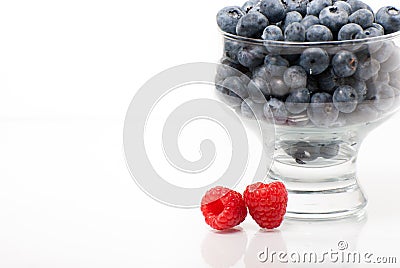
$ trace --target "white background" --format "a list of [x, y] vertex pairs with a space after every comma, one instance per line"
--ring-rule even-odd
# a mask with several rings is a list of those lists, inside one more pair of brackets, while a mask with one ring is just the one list
[[369, 197], [368, 218], [360, 223], [355, 221], [315, 223], [286, 221], [275, 233], [263, 233], [249, 217], [242, 226], [243, 232], [222, 235], [213, 232], [206, 226], [198, 209], [188, 210], [173, 208], [157, 203], [141, 191], [131, 178], [125, 165], [122, 147], [122, 132], [125, 113], [134, 93], [148, 79], [159, 72], [179, 64], [198, 61], [216, 62], [220, 54], [220, 38], [215, 23], [215, 14], [223, 6], [241, 2], [224, 1], [102, 1], [0, 1], [0, 240], [0, 267], [230, 267], [253, 267], [257, 264], [256, 253], [267, 245], [273, 248], [291, 250], [335, 249], [339, 239], [345, 239], [351, 248], [384, 256], [400, 256], [398, 244], [400, 237], [397, 227], [399, 222], [399, 150], [398, 142], [400, 117], [396, 116], [369, 136], [362, 147], [359, 160], [359, 178]]

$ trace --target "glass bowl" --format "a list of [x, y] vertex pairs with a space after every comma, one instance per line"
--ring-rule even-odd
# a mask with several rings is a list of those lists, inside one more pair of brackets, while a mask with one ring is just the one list
[[[368, 133], [386, 120], [398, 110], [400, 90], [400, 32], [378, 37], [355, 40], [327, 42], [297, 42], [268, 41], [246, 38], [222, 32], [223, 42], [223, 56], [215, 78], [216, 84], [216, 91], [222, 100], [244, 117], [256, 119], [265, 124], [275, 124], [275, 149], [272, 167], [266, 177], [273, 180], [282, 180], [288, 189], [289, 199], [286, 217], [301, 218], [334, 218], [346, 216], [359, 212], [367, 203], [366, 198], [357, 180], [356, 165], [357, 156], [361, 143]], [[355, 74], [338, 77], [333, 70], [333, 57], [349, 53], [356, 56], [356, 61], [353, 65]], [[297, 96], [294, 102], [292, 94]], [[345, 89], [348, 85], [353, 89]]]

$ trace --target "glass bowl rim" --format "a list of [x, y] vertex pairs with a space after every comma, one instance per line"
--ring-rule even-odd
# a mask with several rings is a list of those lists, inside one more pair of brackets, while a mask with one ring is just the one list
[[386, 41], [390, 41], [399, 37], [400, 37], [400, 31], [385, 35], [374, 37], [370, 37], [362, 39], [351, 40], [335, 41], [330, 41], [308, 42], [295, 42], [281, 41], [277, 41], [258, 39], [240, 36], [223, 31], [219, 29], [220, 33], [222, 34], [224, 38], [234, 41], [256, 45], [269, 45], [277, 47], [286, 47], [284, 48], [293, 47], [297, 47], [301, 48], [308, 47], [330, 47], [339, 45], [344, 46], [351, 46], [356, 45], [369, 44]]

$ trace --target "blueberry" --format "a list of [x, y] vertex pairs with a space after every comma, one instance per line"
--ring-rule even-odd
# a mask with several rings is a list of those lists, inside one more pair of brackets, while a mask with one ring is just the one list
[[272, 76], [270, 72], [268, 70], [266, 66], [262, 65], [262, 66], [257, 67], [252, 70], [252, 78], [254, 78], [258, 77], [266, 81], [273, 77]]
[[400, 70], [399, 70], [389, 73], [390, 79], [393, 80], [400, 80]]
[[242, 97], [237, 94], [233, 91], [229, 91], [229, 96], [236, 97], [236, 98], [240, 98], [242, 101]]
[[224, 80], [222, 84], [222, 85], [225, 89], [230, 91], [234, 93], [239, 97], [242, 99], [247, 98], [248, 96], [248, 94], [246, 86], [243, 82], [239, 77], [233, 76], [235, 77], [229, 77]]
[[294, 89], [302, 88], [306, 87], [307, 83], [307, 74], [302, 67], [298, 66], [290, 66], [284, 73], [283, 77], [284, 81], [289, 88]]
[[391, 6], [386, 6], [388, 7], [383, 7], [377, 12], [376, 17], [376, 22], [380, 24], [384, 27], [385, 33], [388, 34], [399, 31], [400, 29], [400, 10], [396, 8]]
[[262, 35], [262, 39], [266, 40], [279, 41], [283, 41], [284, 39], [282, 31], [278, 26], [274, 25], [270, 25], [264, 29], [264, 31]]
[[358, 64], [358, 60], [355, 54], [351, 52], [345, 50], [341, 50], [343, 51], [340, 51], [333, 57], [332, 62], [333, 69], [336, 75], [340, 77], [349, 77], [353, 75], [356, 72]]
[[253, 10], [254, 10], [254, 7], [256, 11], [259, 11], [259, 7], [257, 6], [258, 0], [251, 0], [246, 2], [245, 2], [241, 9], [245, 12], [248, 13]]
[[395, 94], [394, 89], [390, 86], [386, 84], [382, 83], [372, 83], [374, 84], [367, 89], [372, 92], [372, 97], [369, 98], [373, 101], [372, 102], [373, 106], [377, 109], [381, 111], [386, 111], [390, 109], [393, 106]]
[[379, 116], [378, 110], [368, 103], [361, 103], [363, 104], [359, 104], [354, 112], [350, 114], [346, 114], [347, 119], [349, 123], [358, 124], [361, 122], [370, 122], [376, 120]]
[[240, 64], [246, 67], [253, 68], [258, 66], [262, 64], [265, 56], [266, 54], [265, 48], [263, 46], [259, 46], [255, 45], [257, 46], [247, 46], [240, 49], [238, 53], [238, 60]]
[[393, 52], [395, 47], [393, 43], [394, 42], [388, 41], [384, 42], [380, 42], [381, 44], [381, 45], [380, 49], [376, 52], [372, 54], [372, 57], [379, 62], [382, 63], [388, 60], [390, 56], [391, 56]]
[[285, 95], [289, 93], [290, 89], [283, 80], [283, 78], [279, 77], [274, 77], [268, 82], [270, 82], [270, 86], [272, 95], [278, 97], [284, 96]]
[[299, 12], [295, 11], [292, 11], [287, 13], [285, 19], [283, 21], [283, 29], [285, 29], [292, 23], [297, 22], [301, 22], [303, 18], [301, 14]]
[[289, 66], [289, 62], [285, 59], [282, 57], [278, 55], [270, 55], [272, 54], [265, 56], [264, 64], [266, 68], [266, 69], [271, 75], [272, 76], [283, 76], [284, 73]]
[[217, 71], [217, 75], [223, 79], [233, 76], [240, 76], [245, 70], [242, 66], [233, 62], [229, 59], [228, 58], [224, 58], [221, 60], [221, 64], [218, 65]]
[[333, 35], [329, 28], [323, 25], [314, 25], [310, 27], [309, 27], [306, 32], [306, 40], [311, 42], [324, 41], [332, 41], [333, 39]]
[[339, 114], [339, 110], [333, 105], [332, 100], [332, 96], [327, 93], [317, 93], [312, 96], [310, 105], [307, 110], [308, 115], [313, 124], [320, 127], [328, 127], [334, 123], [338, 118]]
[[389, 85], [398, 90], [400, 90], [400, 72], [398, 71], [393, 72], [389, 73], [390, 80]]
[[318, 80], [316, 76], [309, 76], [307, 80], [307, 88], [309, 89], [310, 93], [312, 93], [320, 91], [319, 84]]
[[377, 29], [378, 30], [383, 34], [380, 35], [384, 35], [385, 33], [384, 28], [381, 24], [377, 23], [373, 23], [372, 27]]
[[307, 14], [309, 15], [313, 15], [318, 17], [321, 11], [325, 8], [332, 5], [332, 0], [313, 0], [308, 4], [307, 9]]
[[306, 16], [305, 16], [301, 22], [301, 23], [305, 28], [306, 30], [310, 27], [314, 25], [316, 25], [320, 24], [319, 19], [319, 18], [313, 15], [308, 15]]
[[263, 112], [264, 114], [263, 108], [263, 104], [257, 103], [252, 100], [253, 99], [247, 98], [241, 104], [241, 114], [246, 117], [248, 118], [261, 120], [264, 117]]
[[236, 34], [236, 28], [237, 24], [241, 17], [242, 17], [246, 14], [237, 6], [231, 6], [221, 9], [217, 14], [217, 23], [221, 30], [232, 34]]
[[216, 85], [216, 89], [218, 96], [219, 97], [228, 105], [233, 107], [237, 107], [241, 105], [242, 99], [236, 94], [228, 89], [229, 88], [233, 88], [234, 85], [231, 85], [232, 81], [235, 85], [238, 82], [234, 79], [229, 79], [226, 83], [226, 88], [224, 85], [225, 81], [219, 82]]
[[[282, 53], [282, 57], [289, 61], [290, 66], [297, 65], [301, 54], [294, 53], [299, 51], [298, 50], [285, 48], [288, 50], [284, 50]], [[290, 54], [285, 54], [288, 53]]]
[[224, 88], [223, 89], [222, 84], [224, 80], [225, 79], [220, 76], [221, 75], [216, 74], [214, 78], [214, 81], [216, 90], [224, 94], [227, 94], [228, 91]]
[[288, 117], [288, 112], [286, 109], [285, 104], [281, 101], [275, 98], [271, 98], [264, 106], [264, 115], [269, 119], [273, 119], [269, 117], [272, 114], [275, 123], [278, 124], [283, 125], [281, 124], [286, 124]]
[[337, 109], [341, 112], [345, 113], [349, 113], [353, 112], [356, 108], [358, 103], [358, 95], [355, 89], [350, 86], [339, 86], [335, 91], [333, 95], [333, 103]]
[[286, 10], [284, 5], [281, 0], [262, 0], [260, 6], [260, 12], [266, 16], [269, 20], [271, 23], [275, 23], [279, 22], [283, 20], [286, 14]]
[[327, 70], [317, 76], [318, 81], [318, 85], [321, 90], [328, 93], [333, 93], [334, 90], [337, 85], [337, 80], [339, 79], [336, 75], [333, 70], [333, 68], [328, 68]]
[[364, 1], [358, 0], [347, 0], [346, 2], [351, 6], [352, 12], [353, 13], [360, 9], [366, 9], [372, 12], [373, 12], [372, 8], [368, 5], [363, 2]]
[[240, 77], [240, 78], [242, 81], [244, 85], [249, 85], [249, 84], [251, 80], [251, 72], [247, 74], [242, 74]]
[[333, 5], [346, 11], [348, 14], [349, 16], [352, 12], [352, 9], [350, 5], [351, 4], [346, 3], [348, 2], [342, 1], [338, 1], [333, 4]]
[[221, 94], [220, 96], [224, 102], [230, 106], [235, 108], [240, 106], [243, 100], [236, 94], [234, 92], [230, 91], [227, 91], [229, 92], [225, 95], [226, 94]]
[[305, 40], [305, 30], [304, 26], [300, 23], [299, 22], [295, 22], [290, 24], [286, 27], [284, 34], [284, 37], [285, 41], [298, 42], [304, 42]]
[[237, 35], [252, 38], [260, 38], [262, 34], [264, 29], [269, 25], [269, 22], [267, 18], [262, 14], [259, 12], [255, 11], [247, 14], [242, 17], [238, 22], [236, 29]]
[[348, 15], [346, 11], [342, 9], [335, 6], [330, 6], [323, 9], [320, 14], [319, 17], [321, 23], [329, 28], [334, 32], [336, 32], [340, 30], [348, 21]]
[[218, 64], [216, 75], [221, 80], [223, 80], [227, 78], [228, 77], [233, 76], [237, 76], [241, 74], [236, 70], [238, 69], [233, 68], [226, 64], [220, 64], [219, 66]]
[[248, 87], [248, 94], [251, 99], [258, 103], [262, 103], [266, 102], [265, 96], [269, 96], [271, 93], [270, 84], [269, 86], [268, 82], [259, 77], [255, 77], [249, 82]]
[[362, 49], [356, 52], [354, 52], [356, 55], [359, 61], [359, 62], [363, 62], [368, 61], [372, 58], [371, 56], [371, 52], [366, 48], [364, 49]]
[[397, 49], [394, 49], [392, 54], [389, 59], [381, 64], [381, 69], [379, 69], [383, 72], [387, 72], [387, 73], [396, 71], [400, 69], [400, 51], [398, 47], [395, 48]]
[[[365, 30], [364, 29], [364, 33], [367, 38], [371, 38], [380, 36], [384, 35], [384, 32], [375, 27], [371, 26], [373, 27], [370, 27]], [[373, 53], [377, 51], [382, 47], [383, 43], [380, 41], [372, 41], [368, 43], [368, 47], [370, 52]]]
[[227, 39], [225, 39], [224, 42], [224, 55], [233, 61], [233, 62], [238, 63], [238, 51], [240, 50], [241, 46], [241, 45], [239, 42]]
[[329, 65], [330, 61], [328, 53], [323, 49], [319, 48], [308, 48], [303, 51], [303, 52], [300, 57], [300, 65], [311, 75], [317, 75], [321, 73], [327, 69]]
[[379, 73], [376, 73], [375, 75], [365, 82], [368, 83], [373, 82], [378, 80], [379, 76]]
[[369, 38], [376, 37], [384, 35], [384, 33], [382, 31], [375, 27], [372, 26], [370, 27], [365, 30], [364, 29], [365, 36]]
[[372, 26], [374, 21], [374, 14], [370, 11], [366, 9], [359, 9], [348, 17], [349, 22], [358, 24], [363, 28], [365, 29]]
[[299, 12], [302, 16], [305, 16], [307, 12], [307, 5], [309, 2], [309, 0], [286, 0], [286, 7], [287, 11], [295, 11]]
[[299, 142], [290, 146], [289, 153], [296, 161], [297, 163], [301, 164], [305, 164], [304, 162], [312, 161], [318, 158], [319, 156], [319, 148], [307, 142]]
[[349, 86], [350, 86], [356, 90], [358, 98], [358, 103], [360, 103], [365, 99], [367, 92], [367, 87], [365, 82], [357, 79], [353, 77], [346, 77], [348, 78], [343, 78], [339, 80], [338, 79], [338, 84], [342, 86], [348, 85]]
[[381, 70], [376, 76], [376, 77], [373, 78], [373, 82], [377, 82], [387, 84], [389, 84], [390, 80], [390, 76], [388, 72], [382, 72], [382, 67]]
[[356, 72], [354, 76], [358, 79], [361, 80], [366, 81], [370, 79], [376, 75], [379, 71], [380, 70], [380, 66], [379, 62], [374, 59], [371, 59], [363, 62], [359, 62], [359, 64]]
[[329, 143], [327, 144], [321, 144], [320, 147], [320, 156], [326, 159], [330, 159], [333, 158], [338, 155], [340, 146], [339, 145], [338, 143]]
[[352, 40], [365, 38], [366, 36], [363, 29], [360, 25], [354, 23], [350, 23], [345, 25], [339, 30], [338, 36], [338, 40], [340, 41], [347, 40]]
[[293, 91], [290, 93], [285, 102], [286, 108], [290, 113], [297, 114], [301, 113], [306, 110], [309, 104], [310, 100], [310, 93], [308, 89], [306, 88], [302, 88]]

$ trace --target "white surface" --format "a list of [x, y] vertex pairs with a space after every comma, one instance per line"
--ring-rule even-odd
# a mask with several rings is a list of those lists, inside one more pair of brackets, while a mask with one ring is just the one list
[[400, 236], [397, 228], [400, 218], [397, 207], [400, 202], [399, 188], [398, 135], [400, 117], [396, 116], [369, 136], [362, 147], [359, 160], [360, 180], [369, 197], [368, 218], [362, 225], [353, 222], [316, 224], [285, 222], [276, 233], [261, 233], [250, 217], [242, 224], [243, 232], [221, 235], [213, 232], [204, 224], [200, 211], [178, 209], [159, 204], [140, 191], [131, 178], [125, 164], [122, 152], [122, 131], [124, 114], [135, 91], [151, 76], [171, 66], [194, 61], [217, 61], [219, 54], [219, 37], [214, 22], [214, 13], [230, 1], [187, 2], [182, 0], [160, 1], [0, 1], [0, 92], [0, 263], [1, 267], [203, 267], [234, 263], [234, 267], [256, 267], [256, 251], [263, 249], [267, 244], [278, 249], [301, 250], [335, 247], [340, 238], [346, 239], [352, 249], [368, 251], [381, 256], [397, 256], [399, 261], [398, 243]]

